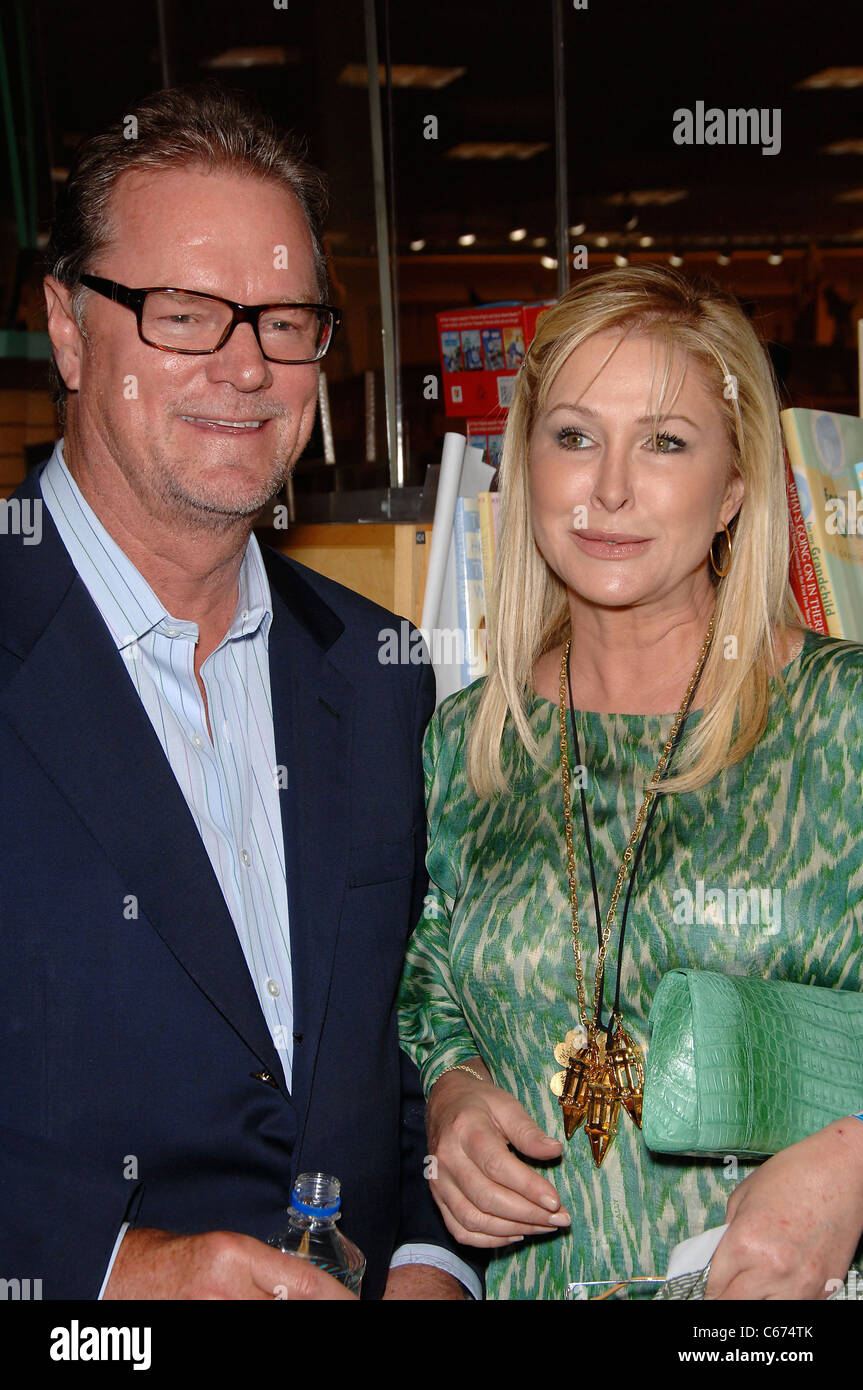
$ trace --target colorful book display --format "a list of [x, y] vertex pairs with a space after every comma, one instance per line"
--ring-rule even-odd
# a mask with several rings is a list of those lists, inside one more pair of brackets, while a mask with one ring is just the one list
[[863, 642], [863, 442], [863, 418], [807, 409], [788, 409], [780, 414], [791, 468], [827, 630], [831, 636]]

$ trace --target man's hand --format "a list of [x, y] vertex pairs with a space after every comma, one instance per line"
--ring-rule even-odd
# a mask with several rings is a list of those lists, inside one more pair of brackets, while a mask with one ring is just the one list
[[[435, 1082], [428, 1100], [427, 1125], [430, 1152], [436, 1159], [436, 1176], [430, 1179], [432, 1194], [452, 1235], [461, 1243], [479, 1247], [498, 1247], [522, 1239], [524, 1235], [548, 1233], [569, 1224], [570, 1217], [562, 1208], [554, 1186], [511, 1153], [509, 1145], [532, 1158], [550, 1160], [561, 1155], [561, 1142], [544, 1134], [513, 1096], [488, 1081], [480, 1081], [460, 1071], [448, 1071]], [[472, 1069], [488, 1074], [480, 1059], [470, 1061]]]
[[863, 1124], [851, 1117], [838, 1121], [773, 1156], [740, 1183], [730, 1197], [727, 1208], [729, 1227], [715, 1251], [705, 1292], [706, 1300], [825, 1299], [830, 1280], [845, 1279], [863, 1228]]
[[216, 1232], [193, 1236], [178, 1236], [151, 1229], [131, 1229], [124, 1235], [104, 1296], [105, 1300], [270, 1300], [278, 1298], [298, 1301], [356, 1299], [344, 1286], [305, 1259], [289, 1256], [251, 1237], [231, 1232]]
[[463, 1285], [451, 1275], [437, 1267], [419, 1264], [406, 1264], [395, 1267], [389, 1271], [383, 1300], [411, 1300], [462, 1301], [469, 1297]]

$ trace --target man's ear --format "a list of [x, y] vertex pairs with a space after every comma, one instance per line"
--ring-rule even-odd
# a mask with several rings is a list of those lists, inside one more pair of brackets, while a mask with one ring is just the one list
[[72, 310], [72, 291], [51, 276], [46, 276], [43, 282], [46, 305], [48, 331], [51, 341], [58, 370], [68, 390], [77, 390], [80, 382], [81, 366], [85, 348], [84, 341]]

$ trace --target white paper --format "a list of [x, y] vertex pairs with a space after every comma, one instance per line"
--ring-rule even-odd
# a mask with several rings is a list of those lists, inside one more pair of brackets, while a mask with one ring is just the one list
[[457, 497], [476, 497], [479, 491], [489, 489], [495, 469], [483, 461], [483, 449], [477, 446], [466, 446], [463, 436], [448, 432], [445, 436], [434, 518], [421, 626], [432, 655], [436, 680], [436, 704], [462, 688], [461, 661], [442, 659], [451, 653], [452, 643], [435, 639], [435, 631], [455, 633], [459, 627], [459, 619], [453, 527]]
[[666, 1279], [676, 1278], [682, 1275], [703, 1270], [709, 1264], [722, 1237], [728, 1228], [727, 1223], [717, 1228], [711, 1228], [699, 1235], [689, 1238], [675, 1246], [670, 1253]]

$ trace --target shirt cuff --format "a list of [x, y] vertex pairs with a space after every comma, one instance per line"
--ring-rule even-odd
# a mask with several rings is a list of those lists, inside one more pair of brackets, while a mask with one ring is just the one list
[[409, 1264], [421, 1264], [435, 1267], [449, 1274], [462, 1284], [476, 1301], [482, 1300], [483, 1292], [480, 1280], [467, 1264], [446, 1249], [432, 1244], [404, 1244], [396, 1250], [390, 1262], [390, 1269]]
[[129, 1227], [130, 1222], [124, 1222], [121, 1226], [114, 1245], [106, 1272], [99, 1292], [97, 1297], [97, 1301], [101, 1301], [104, 1296], [105, 1290], [111, 1275], [115, 1261], [123, 1239]]

